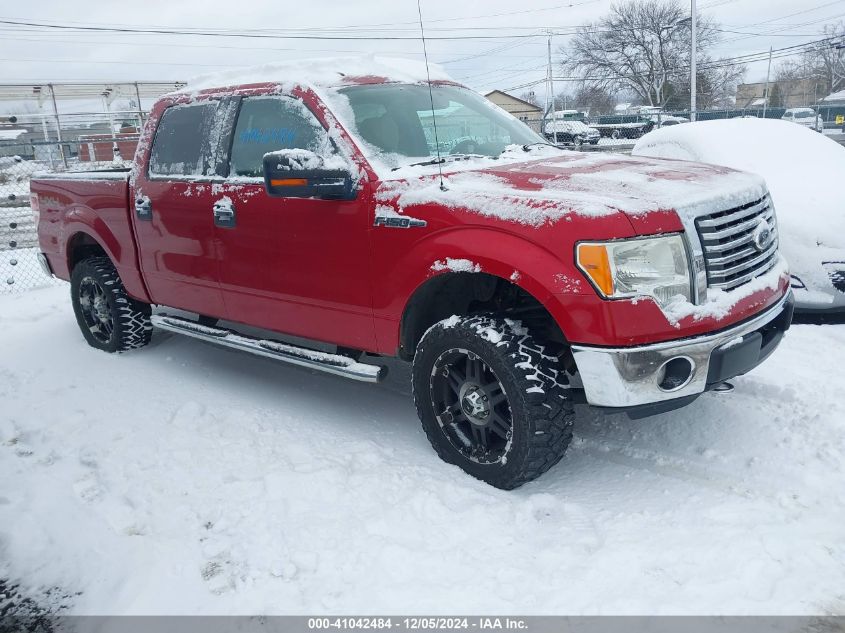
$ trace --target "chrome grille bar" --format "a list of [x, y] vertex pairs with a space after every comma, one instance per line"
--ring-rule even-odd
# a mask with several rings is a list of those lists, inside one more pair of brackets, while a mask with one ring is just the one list
[[[735, 288], [770, 270], [776, 262], [779, 239], [774, 211], [768, 195], [759, 199], [734, 208], [699, 217], [695, 222], [704, 255], [708, 286], [727, 290]], [[755, 237], [764, 220], [771, 234], [769, 243], [760, 244], [761, 248], [755, 243]]]

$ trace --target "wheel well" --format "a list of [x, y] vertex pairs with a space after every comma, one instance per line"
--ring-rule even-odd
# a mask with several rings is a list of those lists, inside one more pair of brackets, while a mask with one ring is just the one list
[[529, 328], [534, 336], [550, 347], [554, 355], [561, 354], [567, 347], [565, 338], [556, 321], [541, 303], [525, 290], [505, 279], [484, 273], [458, 273], [442, 274], [434, 277], [417, 289], [407, 305], [401, 321], [399, 356], [407, 360], [413, 358], [417, 346], [424, 333], [434, 324], [453, 315], [465, 316], [472, 314], [488, 312], [520, 321]]
[[68, 269], [71, 273], [74, 268], [80, 261], [96, 256], [109, 256], [98, 242], [88, 234], [79, 232], [75, 234], [71, 239], [67, 247]]

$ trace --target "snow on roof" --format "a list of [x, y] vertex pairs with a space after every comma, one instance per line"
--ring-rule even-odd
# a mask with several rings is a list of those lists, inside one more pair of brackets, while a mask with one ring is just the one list
[[614, 111], [618, 112], [622, 112], [626, 111], [631, 108], [632, 103], [619, 103], [621, 104], [617, 104], [614, 108]]
[[29, 131], [25, 129], [0, 129], [0, 140], [17, 140], [21, 136]]
[[845, 90], [841, 90], [830, 94], [827, 96], [821, 99], [821, 101], [845, 101]]
[[[390, 82], [411, 83], [421, 83], [427, 81], [426, 65], [419, 61], [371, 55], [360, 56], [320, 58], [274, 63], [201, 75], [189, 79], [186, 87], [176, 92], [196, 92], [213, 88], [269, 82], [304, 85], [315, 87], [331, 87], [341, 85], [357, 78], [378, 77]], [[431, 81], [454, 81], [440, 65], [429, 64]]]

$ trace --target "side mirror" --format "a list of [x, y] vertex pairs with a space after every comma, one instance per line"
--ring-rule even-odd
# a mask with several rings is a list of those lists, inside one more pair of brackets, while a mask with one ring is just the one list
[[272, 197], [314, 198], [322, 199], [351, 200], [356, 196], [352, 174], [342, 159], [334, 157], [328, 161], [312, 151], [301, 149], [284, 149], [265, 154], [263, 158], [263, 168], [266, 192]]

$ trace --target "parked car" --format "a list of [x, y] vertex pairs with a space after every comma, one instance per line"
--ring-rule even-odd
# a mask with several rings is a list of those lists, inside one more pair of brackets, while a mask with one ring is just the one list
[[586, 143], [594, 145], [598, 143], [601, 135], [597, 129], [588, 126], [581, 121], [571, 120], [558, 120], [547, 124], [545, 136], [552, 142], [559, 145], [582, 145]]
[[664, 127], [668, 127], [685, 123], [690, 123], [689, 119], [682, 117], [678, 117], [670, 115], [663, 115], [659, 117], [652, 117], [656, 127], [659, 128]]
[[[44, 268], [70, 283], [72, 305], [83, 337], [95, 349], [118, 353], [146, 346], [154, 328], [368, 383], [383, 378], [382, 356], [411, 361], [414, 401], [427, 436], [440, 457], [494, 486], [510, 489], [536, 478], [561, 459], [571, 439], [576, 401], [638, 417], [676, 409], [758, 365], [776, 349], [792, 318], [788, 273], [772, 239], [776, 225], [761, 178], [715, 166], [562, 151], [483, 97], [439, 75], [428, 85], [424, 66], [375, 59], [261, 67], [192, 82], [182, 91], [162, 97], [152, 108], [131, 170], [41, 175], [30, 184]], [[439, 130], [462, 129], [472, 139], [493, 129], [499, 141], [474, 142], [472, 157], [458, 143], [449, 155], [433, 156], [426, 140], [432, 110]], [[753, 239], [758, 255], [723, 250], [719, 236], [740, 243]], [[83, 376], [86, 356], [77, 361]]]
[[[655, 127], [655, 123], [650, 118], [644, 117], [637, 117], [635, 121], [619, 121], [594, 123], [590, 125], [599, 131], [601, 136], [610, 138], [615, 140], [626, 139], [637, 139], [651, 131]], [[603, 117], [598, 120], [610, 118], [611, 119], [615, 117]], [[624, 120], [631, 117], [623, 117]]]
[[777, 239], [790, 266], [797, 311], [829, 313], [845, 312], [845, 218], [839, 181], [845, 171], [845, 148], [828, 138], [782, 121], [752, 118], [699, 122], [691, 125], [656, 131], [640, 139], [633, 149], [633, 155], [698, 161], [756, 172], [766, 179], [779, 221]]
[[812, 108], [792, 108], [786, 110], [782, 117], [782, 120], [792, 122], [803, 126], [818, 132], [823, 132], [824, 128], [824, 123], [822, 117], [815, 112]]

